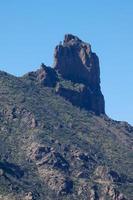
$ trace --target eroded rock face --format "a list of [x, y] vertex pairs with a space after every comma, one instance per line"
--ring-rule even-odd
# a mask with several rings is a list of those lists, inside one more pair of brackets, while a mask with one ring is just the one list
[[108, 187], [107, 193], [112, 199], [113, 200], [127, 200], [127, 198], [121, 193], [113, 186], [111, 185], [112, 186]]
[[49, 67], [48, 67], [42, 63], [40, 67], [40, 69], [39, 69], [35, 72], [31, 72], [25, 75], [25, 77], [27, 77], [31, 80], [32, 80], [37, 83], [39, 83], [44, 86], [49, 87], [55, 87], [56, 84], [58, 79], [56, 72], [53, 68]]
[[125, 200], [127, 199], [121, 192], [120, 193], [116, 187], [115, 183], [121, 183], [121, 179], [118, 173], [114, 171], [108, 169], [110, 168], [103, 166], [99, 166], [95, 171], [95, 182], [101, 184], [102, 192], [101, 191], [102, 195], [102, 199], [104, 200], [106, 199], [106, 195], [110, 197], [113, 200]]
[[55, 51], [55, 56], [54, 67], [62, 76], [63, 77], [77, 83], [83, 83], [87, 85], [91, 86], [91, 88], [98, 87], [100, 82], [100, 77], [99, 62], [98, 58], [95, 53], [92, 52], [90, 44], [88, 44], [80, 40], [78, 37], [69, 34], [65, 36], [63, 44], [56, 46]]
[[64, 79], [69, 80], [73, 82], [73, 84], [83, 84], [83, 90], [79, 92], [61, 87], [58, 88], [58, 94], [65, 97], [68, 100], [74, 105], [78, 105], [77, 106], [94, 112], [97, 114], [105, 113], [104, 104], [104, 98], [101, 92], [100, 85], [100, 73], [99, 60], [96, 54], [92, 52], [90, 44], [84, 42], [79, 39], [78, 37], [68, 34], [69, 35], [65, 35], [64, 42], [59, 44], [55, 49], [54, 60], [54, 68]]
[[34, 115], [33, 113], [28, 111], [27, 109], [18, 107], [16, 106], [12, 106], [14, 107], [9, 107], [3, 108], [3, 112], [1, 113], [4, 118], [5, 116], [5, 119], [11, 121], [15, 121], [19, 120], [20, 125], [24, 125], [26, 127], [33, 129], [37, 127], [37, 120], [36, 120]]
[[72, 105], [79, 107], [79, 108], [94, 112], [96, 115], [105, 114], [105, 108], [104, 97], [102, 94], [100, 86], [100, 73], [99, 60], [96, 54], [92, 52], [90, 44], [84, 42], [77, 37], [70, 34], [66, 34], [62, 45], [62, 43], [56, 46], [54, 56], [54, 64], [53, 68], [47, 66], [41, 63], [41, 67], [37, 71], [26, 74], [23, 78], [36, 84], [40, 84], [45, 87], [49, 87], [54, 89], [56, 93], [64, 98], [68, 101], [72, 103]]
[[33, 143], [29, 149], [29, 156], [31, 160], [35, 161], [39, 173], [44, 182], [47, 183], [51, 190], [55, 191], [57, 195], [62, 195], [66, 194], [71, 193], [71, 192], [73, 188], [73, 182], [69, 177], [69, 164], [65, 158], [58, 152], [56, 151], [51, 147], [46, 147], [42, 145], [36, 144], [38, 143]]
[[104, 98], [100, 90], [93, 91], [89, 89], [91, 88], [84, 86], [83, 84], [83, 88], [81, 90], [77, 91], [73, 89], [66, 88], [61, 86], [56, 87], [56, 93], [65, 98], [65, 99], [69, 101], [75, 106], [85, 109], [89, 111], [93, 111], [94, 113], [98, 115], [103, 114], [105, 113], [104, 108]]

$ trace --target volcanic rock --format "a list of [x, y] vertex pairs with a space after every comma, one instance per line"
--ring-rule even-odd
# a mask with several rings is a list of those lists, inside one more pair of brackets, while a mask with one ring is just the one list
[[101, 92], [100, 85], [100, 73], [99, 60], [96, 54], [92, 52], [90, 44], [84, 42], [77, 37], [70, 34], [66, 35], [65, 34], [64, 42], [56, 46], [54, 56], [54, 69], [65, 79], [70, 81], [77, 86], [78, 83], [80, 88], [81, 84], [82, 84], [82, 89], [78, 91], [76, 91], [73, 89], [65, 88], [61, 86], [57, 88], [56, 89], [57, 93], [62, 96], [69, 100], [72, 104], [77, 106], [81, 108], [92, 111], [99, 115], [105, 113], [104, 104], [104, 98]]
[[62, 76], [63, 77], [74, 82], [79, 83], [83, 83], [93, 88], [99, 87], [100, 80], [100, 76], [99, 61], [97, 55], [91, 51], [91, 47], [90, 44], [88, 44], [80, 40], [78, 37], [69, 34], [65, 36], [63, 44], [59, 44], [55, 49], [55, 56], [54, 67]]
[[30, 72], [23, 77], [27, 79], [28, 78], [33, 81], [37, 83], [39, 83], [44, 86], [49, 87], [55, 87], [56, 84], [58, 79], [57, 76], [57, 75], [54, 69], [45, 65], [42, 63], [40, 67], [40, 69], [39, 69], [35, 72]]

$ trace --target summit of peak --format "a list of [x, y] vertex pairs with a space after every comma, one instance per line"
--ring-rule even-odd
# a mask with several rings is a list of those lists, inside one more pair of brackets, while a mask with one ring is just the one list
[[83, 41], [77, 36], [76, 36], [72, 34], [65, 34], [63, 42], [63, 45], [61, 42], [61, 45], [66, 46], [77, 46], [78, 48], [78, 46], [83, 48], [86, 49], [87, 49], [87, 48], [91, 50], [91, 45], [90, 44]]
[[87, 104], [87, 109], [94, 110], [95, 110], [95, 113], [104, 113], [104, 98], [101, 92], [100, 83], [100, 71], [99, 60], [97, 55], [91, 51], [91, 45], [85, 42], [84, 42], [76, 36], [75, 36], [71, 34], [66, 34], [64, 38], [64, 42], [56, 46], [54, 56], [54, 68], [64, 79], [72, 81], [74, 83], [79, 83], [84, 84], [86, 89], [82, 92], [86, 95], [82, 97], [84, 98], [83, 99], [88, 99], [87, 103], [82, 100], [80, 104]]
[[74, 41], [78, 42], [82, 42], [82, 40], [80, 40], [77, 36], [70, 34], [65, 34], [64, 39], [64, 43], [68, 43]]

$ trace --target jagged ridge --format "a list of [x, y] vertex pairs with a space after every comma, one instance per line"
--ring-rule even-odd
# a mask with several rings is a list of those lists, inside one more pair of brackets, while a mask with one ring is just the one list
[[30, 79], [33, 79], [39, 82], [44, 84], [44, 86], [53, 87], [55, 88], [56, 93], [62, 96], [66, 99], [70, 101], [72, 104], [85, 109], [93, 112], [98, 115], [105, 114], [105, 107], [104, 98], [101, 91], [100, 86], [100, 73], [99, 62], [98, 58], [96, 54], [92, 52], [90, 45], [80, 40], [78, 37], [69, 34], [65, 36], [63, 44], [59, 44], [55, 49], [54, 58], [54, 68], [47, 67], [42, 63], [40, 70], [28, 74]]

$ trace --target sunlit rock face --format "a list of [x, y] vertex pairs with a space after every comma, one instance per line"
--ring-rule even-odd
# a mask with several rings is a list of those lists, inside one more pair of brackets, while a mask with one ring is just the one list
[[[85, 107], [85, 109], [94, 111], [97, 114], [105, 113], [104, 104], [104, 98], [101, 92], [100, 85], [100, 73], [99, 60], [96, 54], [92, 52], [90, 44], [84, 42], [77, 37], [70, 34], [66, 34], [68, 35], [65, 35], [63, 43], [62, 42], [58, 45], [56, 46], [54, 56], [54, 67], [57, 72], [66, 80], [70, 80], [74, 83], [84, 84], [84, 88], [82, 92], [81, 90], [76, 96], [80, 96], [78, 97], [80, 98], [73, 100], [79, 104], [78, 106], [83, 105], [80, 107]], [[70, 101], [71, 96], [69, 99], [68, 91], [66, 92], [65, 90], [65, 96], [67, 92], [67, 96]], [[72, 94], [69, 95], [73, 96]]]
[[78, 37], [71, 35], [67, 34], [69, 35], [65, 35], [64, 41], [62, 45], [61, 42], [55, 49], [55, 57], [54, 68], [58, 70], [62, 75], [65, 78], [71, 80], [75, 82], [83, 83], [90, 86], [91, 88], [98, 87], [99, 87], [100, 82], [100, 78], [99, 61], [97, 55], [91, 51], [91, 47], [90, 44], [88, 44], [80, 40]]
[[61, 42], [56, 46], [54, 54], [54, 67], [49, 67], [43, 64], [41, 66], [36, 72], [32, 72], [28, 73], [25, 77], [45, 87], [50, 87], [55, 89], [56, 94], [61, 96], [74, 105], [85, 110], [94, 112], [96, 115], [105, 114], [105, 107], [104, 98], [101, 91], [100, 84], [100, 73], [99, 60], [96, 54], [92, 52], [90, 44], [84, 42], [77, 37], [70, 34], [65, 35], [63, 43]]

